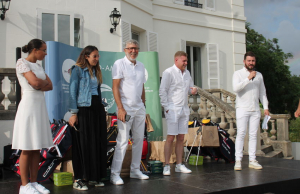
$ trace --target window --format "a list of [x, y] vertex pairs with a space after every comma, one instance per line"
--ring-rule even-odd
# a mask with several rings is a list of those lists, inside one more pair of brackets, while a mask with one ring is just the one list
[[50, 11], [38, 9], [38, 38], [39, 38], [45, 41], [56, 41], [69, 45], [77, 47], [81, 47], [81, 42], [82, 42], [81, 38], [82, 30], [82, 23], [83, 19], [82, 16], [72, 13], [66, 12], [62, 12]]
[[186, 52], [188, 56], [188, 61], [187, 68], [190, 72], [194, 82], [194, 84], [201, 88], [202, 88], [202, 80], [201, 63], [201, 48], [198, 46], [186, 46]]
[[202, 4], [198, 3], [198, 0], [185, 0], [184, 4], [187, 6], [195, 7], [198, 8], [202, 8]]
[[140, 34], [139, 32], [132, 31], [132, 39], [136, 40], [136, 41], [140, 42], [139, 38]]

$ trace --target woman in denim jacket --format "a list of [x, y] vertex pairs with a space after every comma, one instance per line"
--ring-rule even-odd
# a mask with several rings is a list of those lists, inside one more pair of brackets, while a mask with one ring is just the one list
[[69, 108], [72, 115], [69, 120], [69, 124], [75, 128], [72, 135], [73, 139], [72, 154], [72, 161], [75, 181], [72, 187], [79, 190], [89, 190], [84, 181], [89, 181], [89, 184], [93, 184], [96, 186], [105, 186], [101, 181], [102, 178], [106, 177], [106, 149], [107, 144], [106, 139], [107, 137], [106, 116], [103, 104], [101, 98], [101, 91], [100, 87], [102, 82], [102, 75], [99, 63], [99, 54], [98, 49], [94, 46], [87, 46], [82, 51], [79, 56], [75, 66], [71, 67], [70, 90], [70, 106]]

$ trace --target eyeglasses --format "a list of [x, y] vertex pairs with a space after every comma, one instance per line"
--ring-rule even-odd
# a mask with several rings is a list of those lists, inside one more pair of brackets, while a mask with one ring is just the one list
[[95, 55], [91, 56], [93, 55], [88, 55], [88, 57], [96, 58], [100, 58], [100, 55]]
[[47, 52], [46, 48], [45, 50], [38, 49], [36, 50], [40, 50], [44, 52], [44, 53], [48, 53]]
[[140, 48], [136, 47], [131, 47], [129, 48], [124, 48], [129, 50], [131, 51], [134, 50], [139, 51]]

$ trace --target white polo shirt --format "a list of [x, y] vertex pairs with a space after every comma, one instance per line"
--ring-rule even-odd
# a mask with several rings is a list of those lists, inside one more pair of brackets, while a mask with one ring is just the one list
[[136, 109], [137, 110], [144, 106], [144, 105], [141, 98], [143, 89], [143, 85], [146, 81], [145, 74], [145, 68], [143, 64], [137, 60], [135, 65], [127, 59], [126, 55], [125, 57], [116, 61], [115, 62], [112, 69], [112, 79], [121, 79], [120, 83], [120, 87], [119, 89], [122, 103], [124, 107]]
[[159, 94], [161, 101], [162, 106], [163, 106], [165, 111], [169, 110], [173, 110], [177, 112], [178, 113], [182, 110], [184, 111], [186, 115], [189, 115], [190, 111], [188, 105], [188, 96], [191, 92], [191, 87], [194, 87], [193, 81], [188, 70], [186, 70], [183, 72], [174, 64], [173, 66], [165, 70], [162, 75], [161, 86], [160, 84]]
[[265, 86], [264, 83], [262, 74], [260, 72], [256, 72], [256, 76], [253, 80], [249, 80], [248, 77], [250, 73], [244, 66], [243, 68], [239, 70], [234, 72], [233, 77], [233, 90], [236, 94], [236, 108], [242, 108], [247, 111], [258, 111], [260, 110], [259, 103], [259, 99], [262, 104], [264, 109], [268, 109], [268, 103]]

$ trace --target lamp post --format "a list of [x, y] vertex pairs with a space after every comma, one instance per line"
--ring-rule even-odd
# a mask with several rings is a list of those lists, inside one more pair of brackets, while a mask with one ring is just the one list
[[5, 18], [5, 14], [8, 9], [9, 11], [9, 8], [11, 0], [0, 0], [0, 4], [1, 2], [0, 7], [1, 12], [2, 10], [1, 16], [1, 20], [4, 20]]
[[116, 32], [116, 27], [119, 23], [120, 21], [121, 15], [119, 11], [117, 11], [117, 8], [114, 8], [114, 9], [111, 13], [109, 17], [110, 17], [111, 23], [114, 27], [115, 28], [111, 28], [110, 31], [112, 34], [114, 29]]

